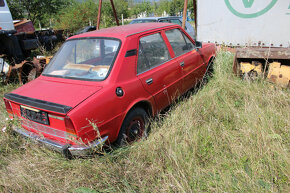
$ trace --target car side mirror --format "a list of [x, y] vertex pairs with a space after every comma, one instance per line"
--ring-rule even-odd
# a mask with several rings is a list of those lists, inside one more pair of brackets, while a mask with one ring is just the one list
[[198, 50], [202, 48], [202, 42], [198, 41], [194, 42], [196, 43], [196, 49]]

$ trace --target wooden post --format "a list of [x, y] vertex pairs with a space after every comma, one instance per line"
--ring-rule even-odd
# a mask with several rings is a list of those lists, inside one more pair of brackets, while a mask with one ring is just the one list
[[116, 22], [117, 26], [119, 26], [119, 21], [118, 20], [116, 11], [114, 5], [113, 0], [110, 0], [113, 11]]
[[185, 29], [185, 25], [187, 13], [187, 10], [188, 0], [184, 0], [184, 4], [183, 17], [182, 28]]
[[97, 25], [97, 30], [99, 30], [100, 26], [101, 13], [102, 1], [103, 0], [99, 0], [99, 5], [98, 12]]

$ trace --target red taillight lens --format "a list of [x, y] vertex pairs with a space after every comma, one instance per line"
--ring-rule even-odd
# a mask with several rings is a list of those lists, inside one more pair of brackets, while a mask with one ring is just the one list
[[64, 120], [65, 122], [66, 131], [68, 135], [68, 136], [76, 138], [74, 137], [77, 137], [77, 135], [73, 124], [71, 120], [67, 115]]
[[5, 99], [4, 100], [5, 106], [7, 111], [10, 118], [13, 118], [13, 112], [12, 107], [9, 101]]

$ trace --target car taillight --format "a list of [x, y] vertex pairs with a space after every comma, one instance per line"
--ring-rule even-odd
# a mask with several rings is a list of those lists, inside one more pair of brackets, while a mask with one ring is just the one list
[[9, 116], [12, 120], [13, 117], [13, 112], [12, 107], [9, 101], [4, 99], [5, 106]]
[[67, 115], [64, 120], [65, 121], [65, 125], [66, 131], [68, 135], [69, 139], [76, 139], [77, 135], [73, 124], [71, 120]]

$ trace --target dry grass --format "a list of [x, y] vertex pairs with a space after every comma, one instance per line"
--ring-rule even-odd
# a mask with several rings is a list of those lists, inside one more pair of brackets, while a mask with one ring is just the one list
[[[103, 156], [97, 156], [85, 159], [66, 160], [56, 153], [33, 144], [11, 134], [9, 127], [5, 133], [1, 132], [0, 137], [0, 192], [97, 192], [93, 190], [101, 192], [289, 192], [289, 140], [290, 116], [289, 112], [290, 98], [289, 90], [280, 89], [265, 81], [259, 80], [251, 83], [232, 76], [231, 66], [233, 57], [230, 53], [221, 51], [218, 55], [215, 65], [215, 74], [208, 84], [187, 99], [182, 100], [175, 105], [171, 109], [163, 119], [152, 123], [152, 131], [148, 139], [126, 148], [116, 150]], [[6, 125], [3, 103], [1, 100], [0, 129]], [[1, 88], [1, 96], [14, 87], [10, 85]]]

